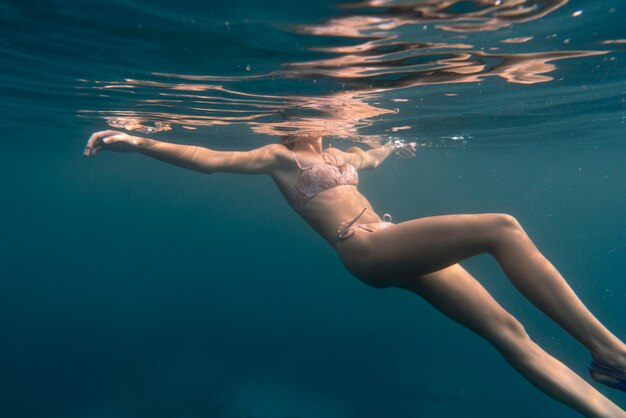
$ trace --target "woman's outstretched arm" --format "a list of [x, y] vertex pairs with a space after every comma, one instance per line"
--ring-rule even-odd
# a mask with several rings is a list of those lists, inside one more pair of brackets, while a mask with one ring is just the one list
[[341, 152], [344, 160], [354, 166], [359, 170], [376, 168], [388, 157], [392, 154], [395, 153], [402, 158], [411, 158], [415, 156], [415, 142], [397, 144], [389, 143], [365, 151], [357, 147], [350, 148], [345, 152]]
[[241, 152], [229, 152], [215, 151], [204, 147], [176, 144], [158, 141], [147, 138], [133, 136], [117, 131], [108, 130], [94, 133], [88, 141], [83, 154], [85, 157], [94, 156], [100, 151], [105, 150], [117, 152], [138, 152], [144, 155], [178, 166], [205, 173], [226, 172], [246, 174], [262, 174], [269, 173], [276, 163], [277, 149], [280, 145], [272, 144], [249, 151]]

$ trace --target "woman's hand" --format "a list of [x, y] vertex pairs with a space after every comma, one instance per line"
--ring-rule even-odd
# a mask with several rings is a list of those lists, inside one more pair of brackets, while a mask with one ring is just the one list
[[99, 151], [103, 150], [126, 153], [133, 152], [143, 145], [148, 141], [146, 138], [131, 136], [122, 132], [110, 130], [105, 131], [100, 131], [92, 134], [87, 143], [83, 155], [84, 157], [95, 156]]
[[410, 159], [416, 156], [416, 144], [415, 142], [411, 142], [409, 143], [405, 143], [395, 149], [395, 154], [399, 157], [405, 159]]
[[410, 159], [416, 156], [416, 142], [406, 142], [403, 140], [395, 139], [397, 140], [392, 140], [388, 142], [385, 146], [392, 148], [394, 153], [400, 158], [405, 159]]

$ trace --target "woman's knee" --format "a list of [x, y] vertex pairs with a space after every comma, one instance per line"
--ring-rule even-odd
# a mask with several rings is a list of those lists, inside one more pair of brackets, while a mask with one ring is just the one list
[[503, 213], [492, 213], [483, 215], [487, 218], [487, 221], [491, 227], [501, 232], [504, 231], [514, 232], [518, 231], [523, 230], [520, 224], [517, 219], [513, 216], [509, 214]]
[[519, 341], [528, 339], [528, 335], [522, 323], [516, 318], [510, 314], [506, 314], [500, 320], [500, 327], [502, 334], [506, 335], [510, 339]]
[[492, 217], [492, 221], [498, 226], [502, 228], [515, 228], [520, 224], [515, 217], [509, 214], [505, 213], [493, 213], [488, 215]]
[[495, 335], [492, 336], [492, 342], [502, 353], [506, 357], [518, 357], [527, 355], [531, 350], [530, 349], [534, 344], [527, 333], [523, 325], [512, 315], [507, 313], [498, 319], [498, 324], [495, 330]]
[[490, 249], [494, 251], [503, 243], [510, 242], [513, 240], [524, 240], [528, 238], [521, 225], [516, 218], [511, 215], [503, 213], [495, 213], [486, 215], [488, 218], [488, 222], [490, 234], [490, 240], [491, 244]]

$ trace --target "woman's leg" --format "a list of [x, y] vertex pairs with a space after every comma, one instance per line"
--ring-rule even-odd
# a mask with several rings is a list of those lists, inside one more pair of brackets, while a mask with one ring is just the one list
[[[452, 215], [423, 218], [402, 223], [374, 233], [358, 232], [360, 238], [351, 243], [352, 238], [340, 246], [340, 253], [348, 268], [370, 285], [382, 287], [396, 285], [406, 278], [422, 275], [442, 269], [475, 255], [486, 253], [493, 255], [511, 281], [522, 294], [589, 349], [595, 358], [626, 371], [626, 345], [605, 328], [585, 307], [552, 264], [540, 253], [515, 219], [509, 215], [499, 214], [479, 214], [475, 215]], [[344, 247], [348, 250], [351, 245], [357, 251], [343, 251]]]
[[534, 385], [544, 392], [588, 417], [619, 418], [626, 418], [626, 413], [601, 394], [567, 367], [543, 350], [529, 338], [521, 324], [498, 304], [484, 288], [467, 272], [458, 264], [445, 269], [408, 280], [398, 286], [421, 296], [436, 308], [454, 320], [478, 334], [494, 345], [507, 361]]

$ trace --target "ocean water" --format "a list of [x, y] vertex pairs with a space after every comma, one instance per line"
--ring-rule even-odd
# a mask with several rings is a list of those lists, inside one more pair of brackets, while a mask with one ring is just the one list
[[[101, 153], [96, 159], [82, 159], [82, 146], [93, 131], [112, 128], [171, 142], [198, 144], [216, 149], [248, 149], [272, 142], [281, 134], [323, 129], [335, 147], [364, 146], [388, 139], [416, 141], [419, 149], [415, 160], [388, 159], [379, 169], [361, 175], [361, 189], [379, 211], [392, 213], [395, 222], [439, 213], [511, 212], [590, 308], [617, 335], [626, 339], [624, 261], [626, 253], [625, 145], [626, 5], [616, 0], [375, 1], [343, 4], [332, 1], [234, 1], [107, 0], [0, 1], [0, 176], [3, 186], [0, 225], [0, 416], [10, 418], [171, 418], [407, 418], [574, 417], [578, 415], [539, 392], [509, 367], [493, 348], [413, 295], [397, 289], [380, 290], [366, 287], [344, 270], [333, 250], [292, 212], [266, 177], [192, 173], [136, 155]], [[590, 357], [582, 347], [522, 298], [489, 257], [478, 257], [463, 264], [519, 319], [536, 341], [583, 376]], [[605, 388], [599, 390], [626, 409], [626, 394]]]

